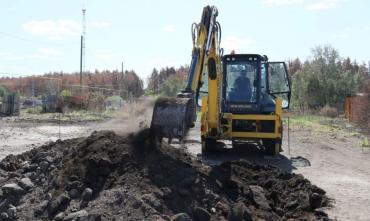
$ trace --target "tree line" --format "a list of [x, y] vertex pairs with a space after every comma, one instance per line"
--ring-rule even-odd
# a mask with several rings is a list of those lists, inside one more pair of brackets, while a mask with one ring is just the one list
[[[62, 91], [71, 91], [72, 93], [76, 91], [81, 91], [80, 84], [80, 73], [51, 72], [53, 73], [48, 73], [41, 76], [11, 77], [6, 77], [0, 78], [0, 85], [8, 91], [18, 92], [21, 95], [30, 97], [32, 96], [37, 97], [52, 94], [56, 94]], [[100, 71], [96, 70], [95, 72], [87, 72], [83, 73], [82, 78], [83, 91], [88, 92], [98, 92], [105, 96], [119, 95], [123, 98], [134, 97], [138, 97], [144, 94], [144, 85], [142, 79], [133, 71], [126, 71], [123, 73], [117, 70], [112, 71], [108, 70]]]
[[[303, 111], [307, 109], [319, 109], [327, 105], [334, 106], [342, 105], [346, 96], [355, 94], [359, 92], [370, 92], [370, 81], [367, 72], [366, 64], [360, 64], [348, 57], [343, 59], [337, 50], [328, 44], [327, 46], [318, 46], [312, 49], [310, 58], [303, 62], [298, 58], [288, 61], [289, 72], [292, 85], [292, 95], [291, 106], [296, 109]], [[117, 70], [110, 71], [108, 70], [103, 71], [87, 72], [83, 74], [82, 84], [88, 87], [88, 91], [99, 91], [99, 94], [106, 96], [118, 95], [125, 99], [131, 97], [138, 97], [142, 95], [159, 95], [174, 96], [183, 89], [187, 78], [189, 66], [181, 66], [177, 68], [173, 67], [167, 67], [159, 69], [154, 68], [148, 79], [147, 87], [144, 89], [143, 80], [133, 71], [126, 71], [123, 73]], [[45, 74], [41, 77], [37, 76], [31, 76], [15, 78], [0, 78], [0, 96], [5, 90], [14, 91], [18, 91], [20, 94], [30, 96], [30, 95], [39, 96], [47, 94], [51, 94], [65, 90], [73, 91], [79, 89], [80, 77], [79, 73], [54, 72]], [[112, 89], [110, 90], [100, 90], [99, 88]]]
[[[288, 61], [288, 65], [292, 89], [291, 108], [302, 111], [309, 109], [314, 109], [318, 110], [326, 106], [338, 107], [342, 107], [346, 96], [355, 94], [361, 92], [370, 92], [370, 81], [368, 77], [368, 68], [365, 63], [361, 64], [349, 58], [342, 58], [337, 49], [329, 45], [324, 46], [318, 46], [311, 49], [311, 57], [303, 62], [298, 58]], [[170, 96], [175, 96], [184, 87], [188, 70], [188, 66], [177, 68], [164, 68], [159, 71], [154, 68], [148, 82], [147, 92], [150, 94], [160, 94]]]
[[288, 62], [292, 85], [292, 107], [302, 111], [306, 109], [319, 109], [327, 105], [335, 107], [343, 105], [345, 97], [349, 95], [353, 95], [364, 90], [368, 86], [365, 80], [367, 76], [367, 69], [366, 64], [359, 64], [355, 61], [352, 61], [349, 57], [342, 59], [338, 51], [330, 45], [325, 46], [317, 46], [311, 50], [311, 59], [308, 59], [302, 63], [298, 58]]

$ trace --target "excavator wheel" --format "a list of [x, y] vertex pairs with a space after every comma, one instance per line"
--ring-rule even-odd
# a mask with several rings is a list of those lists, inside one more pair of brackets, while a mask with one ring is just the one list
[[217, 141], [216, 139], [208, 138], [203, 138], [202, 136], [201, 140], [202, 148], [202, 155], [205, 155], [211, 153], [216, 147]]
[[278, 155], [281, 150], [281, 143], [280, 139], [264, 139], [262, 142], [265, 149], [266, 154], [269, 155], [274, 156]]

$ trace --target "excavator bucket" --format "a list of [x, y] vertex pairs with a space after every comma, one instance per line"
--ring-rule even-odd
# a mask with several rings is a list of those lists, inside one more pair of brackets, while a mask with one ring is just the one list
[[196, 119], [196, 106], [193, 98], [179, 98], [161, 97], [156, 100], [154, 107], [151, 125], [152, 130], [160, 140], [163, 138], [168, 138], [168, 142], [171, 143], [172, 139], [175, 138], [179, 139], [181, 141], [186, 135], [189, 129], [189, 128], [193, 126]]

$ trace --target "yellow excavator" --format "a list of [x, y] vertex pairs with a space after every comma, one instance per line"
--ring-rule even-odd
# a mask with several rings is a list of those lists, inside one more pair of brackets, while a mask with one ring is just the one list
[[189, 129], [194, 126], [197, 116], [197, 110], [201, 110], [200, 128], [202, 148], [202, 155], [211, 152], [216, 146], [217, 140], [231, 140], [233, 144], [249, 141], [258, 142], [268, 155], [276, 155], [281, 151], [283, 126], [282, 121], [283, 109], [289, 108], [291, 89], [286, 66], [284, 62], [269, 62], [267, 56], [256, 54], [237, 54], [233, 53], [223, 56], [223, 50], [220, 46], [221, 38], [221, 26], [217, 21], [218, 11], [215, 6], [205, 6], [200, 23], [192, 25], [192, 36], [193, 44], [192, 57], [185, 88], [175, 98], [161, 97], [155, 102], [151, 125], [152, 130], [160, 140], [167, 137], [169, 143], [175, 138], [181, 141], [186, 135]]

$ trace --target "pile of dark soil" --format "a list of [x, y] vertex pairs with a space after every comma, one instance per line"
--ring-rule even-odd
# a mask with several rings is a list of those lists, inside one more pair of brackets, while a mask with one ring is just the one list
[[214, 167], [205, 166], [182, 150], [164, 144], [160, 147], [156, 145], [149, 130], [145, 130], [128, 136], [119, 136], [110, 131], [95, 132], [89, 137], [54, 142], [16, 156], [10, 155], [0, 162], [0, 220], [87, 220], [91, 221], [106, 220], [174, 220], [178, 221], [199, 220], [328, 220], [327, 215], [320, 209], [329, 203], [323, 190], [313, 185], [300, 175], [286, 173], [274, 167], [253, 165], [245, 161], [228, 162]]

